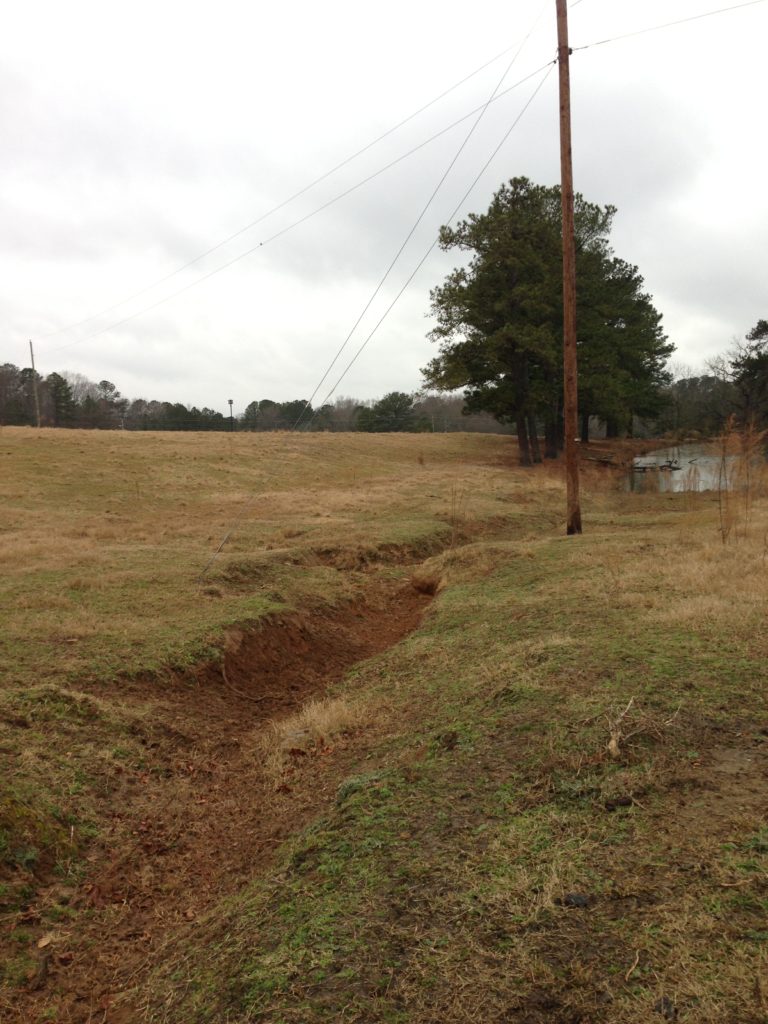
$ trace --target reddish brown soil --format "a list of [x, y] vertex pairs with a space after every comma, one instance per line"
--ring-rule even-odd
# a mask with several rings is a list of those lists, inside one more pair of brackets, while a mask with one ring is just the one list
[[[290, 714], [357, 663], [391, 647], [417, 626], [431, 598], [409, 586], [369, 581], [358, 603], [301, 614], [273, 617], [259, 627], [247, 626], [229, 632], [224, 666], [207, 666], [190, 676], [154, 677], [122, 684], [117, 700], [138, 705], [156, 701], [153, 723], [146, 736], [147, 768], [126, 770], [104, 810], [99, 838], [88, 855], [88, 874], [69, 903], [77, 915], [63, 925], [55, 942], [40, 949], [38, 970], [7, 1023], [43, 1021], [55, 1009], [57, 1024], [131, 1024], [137, 1018], [131, 1010], [115, 1005], [116, 997], [161, 956], [163, 943], [182, 923], [189, 926], [221, 897], [243, 885], [268, 862], [274, 848], [332, 800], [351, 755], [342, 743], [316, 760], [311, 772], [276, 793], [274, 780], [265, 775], [258, 752], [258, 736], [268, 723]], [[60, 886], [52, 885], [40, 892], [20, 923], [33, 930], [40, 919], [40, 908], [58, 900]]]

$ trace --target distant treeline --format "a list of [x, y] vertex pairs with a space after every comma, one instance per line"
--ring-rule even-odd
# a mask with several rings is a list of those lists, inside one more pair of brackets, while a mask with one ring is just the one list
[[303, 429], [318, 431], [411, 432], [443, 432], [466, 431], [493, 433], [513, 433], [511, 426], [499, 423], [490, 413], [465, 414], [463, 397], [441, 395], [417, 396], [401, 392], [391, 392], [378, 400], [362, 401], [349, 397], [340, 397], [333, 403], [314, 409], [305, 399], [281, 403], [267, 399], [250, 403], [238, 423], [238, 429], [256, 431]]
[[[97, 383], [78, 373], [52, 373], [46, 377], [8, 363], [0, 366], [0, 425], [35, 425], [39, 419], [42, 426], [96, 429], [199, 431], [269, 431], [288, 430], [390, 432], [396, 431], [516, 433], [512, 417], [480, 411], [467, 413], [464, 396], [453, 394], [415, 395], [394, 391], [377, 400], [363, 401], [345, 396], [316, 409], [303, 399], [281, 402], [265, 399], [250, 402], [243, 412], [231, 417], [213, 409], [161, 401], [123, 398], [115, 384], [105, 379]], [[731, 417], [762, 429], [768, 429], [768, 321], [761, 319], [742, 341], [735, 342], [726, 354], [710, 362], [707, 373], [680, 372], [661, 391], [658, 414], [652, 418], [633, 417], [631, 427], [638, 436], [697, 433], [708, 436], [718, 433]], [[611, 424], [591, 416], [582, 426], [582, 437], [612, 435]]]
[[41, 426], [62, 428], [191, 431], [266, 431], [289, 430], [390, 432], [395, 431], [439, 432], [460, 431], [511, 433], [512, 427], [500, 423], [489, 413], [463, 414], [464, 403], [461, 397], [444, 395], [416, 396], [400, 392], [389, 393], [379, 400], [361, 400], [341, 396], [334, 403], [315, 409], [304, 399], [281, 402], [265, 399], [251, 402], [241, 414], [230, 416], [210, 408], [153, 400], [124, 398], [114, 383], [107, 380], [95, 382], [78, 373], [56, 372], [44, 377], [28, 369], [7, 363], [0, 366], [0, 425], [36, 425], [39, 410]]
[[677, 379], [666, 389], [664, 410], [658, 421], [659, 431], [683, 435], [695, 432], [710, 436], [722, 430], [729, 419], [733, 418], [742, 425], [752, 424], [759, 429], [768, 429], [768, 321], [761, 319], [746, 335], [743, 340], [734, 342], [728, 353], [711, 361], [707, 373], [678, 372]]

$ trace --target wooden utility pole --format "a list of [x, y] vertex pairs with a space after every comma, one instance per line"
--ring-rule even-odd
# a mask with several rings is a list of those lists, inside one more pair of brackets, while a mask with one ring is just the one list
[[29, 344], [31, 361], [32, 373], [32, 381], [36, 415], [37, 427], [41, 428], [41, 420], [39, 400], [37, 384], [37, 376], [35, 367], [34, 356], [32, 341], [30, 339]]
[[557, 15], [559, 82], [563, 263], [564, 399], [564, 428], [567, 510], [567, 535], [582, 534], [579, 489], [578, 400], [576, 335], [576, 293], [574, 199], [571, 136], [569, 58], [570, 52], [568, 37], [567, 0], [556, 0]]

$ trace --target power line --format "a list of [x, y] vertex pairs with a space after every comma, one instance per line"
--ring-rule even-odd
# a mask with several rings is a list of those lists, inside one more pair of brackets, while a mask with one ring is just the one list
[[667, 28], [680, 25], [759, 4], [767, 0], [748, 0], [746, 2], [702, 13], [619, 35], [572, 48], [572, 52], [579, 51], [617, 41], [654, 32]]
[[491, 58], [457, 82], [358, 150], [347, 157], [281, 202], [181, 266], [123, 299], [71, 324], [37, 336], [38, 340], [64, 333], [88, 323], [150, 291], [198, 263], [206, 257], [229, 243], [294, 201], [368, 151], [499, 60], [515, 48], [513, 44]]
[[[485, 105], [481, 105], [434, 134], [424, 141], [343, 191], [300, 218], [279, 230], [220, 266], [199, 277], [164, 297], [139, 310], [71, 342], [47, 350], [49, 354], [78, 345], [115, 329], [155, 309], [218, 274], [251, 255], [261, 248], [304, 223], [365, 185], [431, 143], [483, 109]], [[545, 64], [496, 95], [491, 102], [496, 102], [542, 71]]]
[[484, 105], [480, 109], [478, 114], [444, 172], [377, 285], [311, 395], [306, 401], [292, 429], [296, 430], [315, 397], [343, 352], [386, 281], [444, 183], [461, 155], [515, 63], [541, 18], [544, 8], [543, 6]]
[[[547, 68], [546, 72], [521, 110], [468, 188], [450, 215], [448, 220], [452, 220], [466, 201], [478, 182], [524, 115], [549, 76], [556, 61], [551, 61], [540, 70]], [[423, 265], [438, 243], [437, 238], [428, 248], [373, 329], [360, 346], [350, 362], [322, 403], [323, 406], [333, 394], [402, 295]], [[255, 494], [248, 498], [216, 549], [200, 572], [198, 579], [202, 580], [218, 557], [233, 534], [244, 520], [259, 495]], [[306, 425], [305, 430], [309, 427], [317, 412], [315, 412]]]
[[[500, 87], [535, 28], [543, 13], [543, 7], [488, 99], [480, 109], [477, 117], [410, 230], [359, 316], [303, 408], [292, 429], [296, 430], [307, 409], [343, 351], [401, 255], [438, 192], [467, 144], [492, 101], [496, 98]], [[332, 395], [363, 350], [434, 248], [437, 242], [433, 242], [407, 281], [361, 346], [328, 396]], [[245, 503], [236, 519], [202, 570], [199, 579], [203, 578], [247, 513], [257, 496], [252, 496]], [[540, 83], [496, 149], [470, 187], [449, 219], [453, 217], [468, 196], [494, 156], [529, 106], [547, 76]], [[306, 426], [310, 425], [316, 414], [314, 412]], [[533, 74], [541, 72], [542, 68]]]
[[[67, 332], [88, 323], [151, 290], [202, 260], [301, 196], [405, 125], [508, 53], [514, 47], [510, 46], [489, 60], [410, 115], [270, 210], [175, 270], [128, 297], [80, 321], [37, 336], [39, 340]], [[154, 309], [252, 254], [259, 248], [314, 216], [452, 129], [482, 108], [477, 107], [427, 140], [310, 213], [231, 260], [180, 289], [140, 310], [70, 343], [47, 350], [54, 352], [79, 344], [116, 328]], [[653, 32], [720, 14], [764, 3], [766, 0], [748, 0], [742, 3], [593, 42], [572, 49], [581, 50]], [[494, 97], [493, 103], [527, 80], [526, 78]], [[571, 7], [578, 6], [584, 0], [575, 0]], [[540, 68], [527, 78], [533, 77]]]
[[[439, 239], [435, 239], [419, 261], [375, 326], [360, 346], [352, 359], [334, 386], [322, 402], [320, 408], [324, 406], [336, 391], [346, 375], [357, 360], [421, 268], [438, 243]], [[470, 185], [448, 218], [448, 222], [453, 220], [485, 172], [525, 113], [548, 78], [557, 61], [549, 62], [547, 73], [543, 76], [519, 114]], [[308, 422], [307, 428], [317, 414], [317, 409]]]
[[[346, 368], [332, 389], [326, 396], [320, 406], [320, 409], [328, 402], [360, 355], [386, 318], [391, 310], [405, 291], [416, 274], [433, 250], [438, 241], [434, 241], [430, 247], [416, 266], [411, 274], [381, 318], [359, 348], [355, 355]], [[764, 0], [748, 0], [748, 2], [682, 19], [672, 22], [620, 36], [613, 38], [615, 39], [606, 40], [573, 49], [585, 49], [590, 46], [599, 45], [603, 43], [613, 41], [635, 35], [638, 35], [690, 21], [692, 21], [744, 7], [752, 6], [758, 3], [766, 2]], [[509, 133], [507, 134], [489, 159], [488, 163], [484, 167], [454, 211], [447, 220], [452, 220], [456, 213], [461, 207], [471, 192], [489, 164], [503, 144]], [[520, 118], [525, 112], [551, 71], [551, 64], [549, 70], [545, 76], [534, 91], [528, 102], [523, 108], [517, 120], [513, 124], [510, 132]], [[317, 415], [317, 410], [315, 410], [309, 420], [307, 426], [308, 427]], [[584, 0], [575, 0], [571, 7], [577, 6]], [[303, 411], [297, 422], [296, 427], [303, 416]], [[337, 355], [329, 368], [330, 369], [336, 361]], [[329, 371], [326, 371], [323, 380], [325, 379]], [[347, 345], [345, 340], [342, 350]], [[375, 294], [376, 294], [381, 286], [381, 283]], [[316, 389], [312, 397], [317, 393]], [[310, 404], [311, 398], [306, 407]]]
[[[256, 252], [260, 248], [315, 216], [449, 131], [482, 109], [481, 105], [389, 163], [309, 213], [217, 268], [153, 303], [75, 341], [47, 350], [52, 353], [80, 344], [115, 329], [164, 304]], [[86, 323], [156, 287], [191, 266], [281, 209], [410, 121], [506, 54], [514, 47], [509, 47], [491, 59], [431, 101], [302, 189], [263, 215], [181, 267], [126, 299], [70, 326], [37, 337], [43, 338], [66, 332]], [[657, 31], [766, 2], [766, 0], [748, 0], [741, 3], [619, 35], [572, 48], [574, 52]], [[542, 68], [538, 69], [494, 97], [495, 102], [537, 74]], [[576, 6], [584, 0], [577, 0], [572, 6]]]

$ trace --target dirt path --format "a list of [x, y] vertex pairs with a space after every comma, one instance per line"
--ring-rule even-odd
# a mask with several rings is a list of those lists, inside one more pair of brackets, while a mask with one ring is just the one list
[[[286, 717], [360, 661], [390, 648], [417, 626], [431, 598], [402, 583], [367, 579], [358, 601], [343, 606], [271, 619], [265, 626], [230, 630], [223, 667], [205, 667], [196, 678], [147, 679], [127, 685], [120, 693], [121, 701], [144, 703], [153, 688], [159, 691], [154, 710], [156, 741], [147, 741], [150, 770], [127, 772], [105, 811], [98, 840], [90, 851], [87, 875], [68, 904], [74, 914], [39, 951], [38, 969], [8, 1023], [54, 1019], [60, 1024], [128, 1024], [136, 1018], [129, 1010], [115, 1006], [115, 998], [158, 959], [164, 939], [182, 924], [194, 923], [215, 902], [249, 881], [270, 858], [275, 847], [333, 798], [348, 761], [343, 744], [318, 762], [318, 770], [290, 790], [278, 794], [259, 757], [258, 738], [268, 723]], [[34, 926], [43, 906], [57, 901], [59, 885], [42, 890], [26, 914], [27, 924]]]

